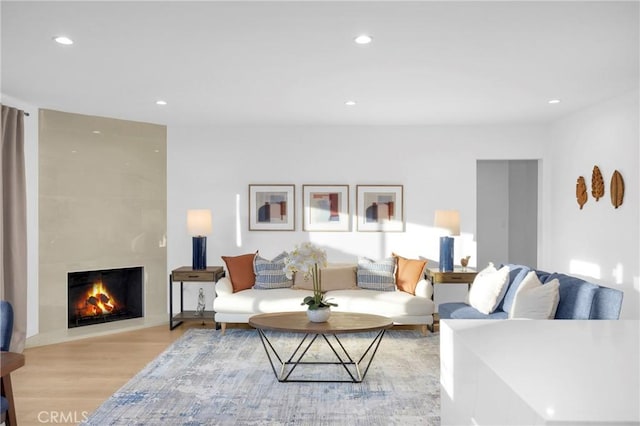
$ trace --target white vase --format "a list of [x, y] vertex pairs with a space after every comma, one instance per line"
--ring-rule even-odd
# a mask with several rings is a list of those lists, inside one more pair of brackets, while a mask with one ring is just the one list
[[309, 321], [318, 323], [325, 322], [330, 318], [331, 312], [330, 307], [323, 307], [315, 310], [309, 309], [307, 310], [307, 314]]

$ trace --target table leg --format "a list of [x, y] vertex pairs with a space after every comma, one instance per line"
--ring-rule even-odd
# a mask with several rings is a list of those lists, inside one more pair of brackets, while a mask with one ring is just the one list
[[[283, 360], [263, 330], [257, 329], [259, 335], [273, 372], [279, 382], [319, 382], [342, 383], [359, 383], [363, 381], [375, 356], [386, 330], [380, 330], [359, 359], [355, 361], [335, 333], [327, 336], [333, 336], [333, 344], [325, 334], [318, 334], [309, 339], [310, 335], [306, 333], [287, 361]], [[290, 379], [290, 376], [299, 365], [342, 365], [351, 380], [333, 380]], [[309, 349], [317, 339], [319, 335], [323, 338], [337, 359], [337, 362], [312, 362], [303, 360]], [[364, 366], [364, 372], [360, 367]]]
[[13, 426], [17, 425], [15, 406], [12, 389], [10, 374], [6, 374], [8, 375], [2, 377], [0, 383], [1, 390], [1, 394], [7, 399], [9, 405], [8, 409], [6, 413], [5, 426]]

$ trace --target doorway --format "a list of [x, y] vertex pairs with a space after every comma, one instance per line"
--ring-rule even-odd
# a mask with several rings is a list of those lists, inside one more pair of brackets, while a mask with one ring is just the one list
[[539, 160], [477, 160], [477, 269], [483, 269], [491, 261], [497, 267], [502, 263], [522, 264], [533, 268], [537, 267], [538, 237], [538, 174]]

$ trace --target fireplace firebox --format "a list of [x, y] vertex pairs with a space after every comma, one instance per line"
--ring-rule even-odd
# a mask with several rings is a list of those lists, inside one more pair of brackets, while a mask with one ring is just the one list
[[143, 267], [130, 267], [114, 269], [76, 272], [68, 273], [68, 328], [73, 328], [83, 326], [142, 317], [143, 313]]

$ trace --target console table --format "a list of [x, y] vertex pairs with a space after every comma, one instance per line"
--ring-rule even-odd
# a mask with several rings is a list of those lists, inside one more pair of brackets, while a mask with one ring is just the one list
[[[203, 270], [194, 270], [192, 267], [184, 266], [173, 270], [169, 276], [169, 299], [170, 303], [169, 324], [171, 330], [182, 324], [184, 320], [203, 320], [208, 317], [214, 320], [214, 312], [205, 310], [203, 315], [197, 315], [197, 311], [184, 311], [184, 282], [208, 282], [214, 285], [220, 278], [224, 277], [225, 273], [223, 267], [219, 266], [208, 267]], [[180, 282], [180, 311], [174, 315], [173, 298], [173, 282]]]
[[[462, 270], [461, 269], [448, 272], [443, 272], [436, 269], [431, 269], [427, 268], [425, 271], [426, 278], [431, 281], [434, 289], [432, 299], [435, 295], [435, 289], [437, 285], [456, 284], [467, 284], [467, 290], [469, 290], [478, 272], [470, 269]], [[437, 304], [436, 307], [436, 311], [433, 315], [433, 323], [430, 327], [430, 332], [438, 331], [439, 325], [439, 315], [437, 312]]]

